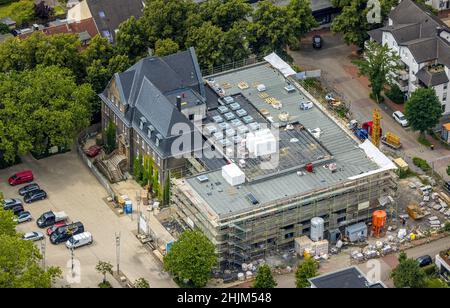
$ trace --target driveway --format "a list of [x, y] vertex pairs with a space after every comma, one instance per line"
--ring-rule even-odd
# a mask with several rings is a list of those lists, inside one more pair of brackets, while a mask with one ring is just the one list
[[[361, 123], [372, 120], [373, 109], [378, 105], [369, 98], [370, 90], [367, 78], [358, 76], [358, 69], [351, 61], [356, 58], [356, 48], [347, 46], [343, 41], [340, 35], [335, 35], [326, 30], [322, 30], [320, 33], [324, 40], [324, 45], [322, 49], [316, 50], [312, 48], [311, 37], [314, 33], [303, 39], [303, 43], [299, 51], [291, 51], [290, 54], [293, 58], [296, 64], [305, 70], [321, 69], [322, 73], [322, 82], [325, 87], [338, 93], [342, 98], [350, 107], [353, 117]], [[450, 160], [450, 152], [429, 136], [429, 140], [435, 145], [435, 151], [432, 151], [417, 142], [418, 133], [414, 133], [409, 129], [402, 128], [392, 117], [392, 111], [399, 110], [404, 106], [395, 106], [395, 104], [382, 104], [378, 106], [381, 110], [382, 118], [382, 128], [384, 132], [390, 131], [398, 135], [401, 139], [403, 147], [398, 156], [421, 157], [431, 162], [435, 161], [435, 169], [438, 173], [447, 178], [445, 170]]]
[[[71, 221], [81, 221], [84, 225], [86, 230], [93, 234], [94, 241], [92, 245], [79, 248], [74, 251], [74, 258], [80, 262], [81, 272], [81, 278], [80, 282], [60, 281], [60, 285], [70, 284], [71, 287], [96, 287], [102, 277], [94, 269], [99, 260], [111, 262], [116, 267], [116, 247], [115, 234], [120, 232], [120, 269], [132, 282], [138, 278], [143, 277], [149, 281], [151, 287], [176, 287], [170, 276], [162, 271], [160, 263], [144, 248], [132, 233], [136, 228], [136, 222], [127, 217], [118, 217], [107, 205], [104, 200], [107, 196], [107, 193], [97, 180], [83, 164], [76, 152], [72, 151], [40, 160], [36, 160], [31, 157], [25, 157], [22, 164], [0, 171], [0, 189], [6, 197], [19, 197], [17, 191], [19, 187], [9, 187], [6, 181], [7, 177], [18, 170], [30, 169], [34, 172], [35, 180], [48, 194], [49, 198], [23, 207], [31, 212], [34, 220], [28, 223], [22, 224], [17, 227], [18, 231], [25, 232], [39, 229], [36, 225], [36, 219], [44, 212], [49, 210], [58, 211], [65, 211]], [[45, 243], [39, 242], [35, 243], [45, 254], [45, 262], [47, 266], [54, 265], [59, 266], [63, 271], [63, 277], [67, 279], [71, 264], [71, 254], [64, 244], [52, 245], [46, 236]], [[113, 278], [109, 277], [109, 281], [117, 285]]]

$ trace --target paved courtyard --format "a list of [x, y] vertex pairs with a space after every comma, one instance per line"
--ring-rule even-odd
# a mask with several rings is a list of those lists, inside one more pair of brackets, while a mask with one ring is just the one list
[[[29, 156], [25, 157], [23, 163], [7, 169], [0, 170], [0, 189], [4, 194], [5, 198], [18, 198], [17, 187], [10, 187], [5, 180], [15, 172], [26, 169], [33, 170], [36, 182], [48, 193], [48, 199], [23, 206], [32, 213], [33, 221], [19, 225], [18, 230], [24, 232], [35, 230], [46, 231], [36, 226], [36, 220], [42, 213], [50, 210], [57, 211], [65, 211], [71, 221], [81, 221], [84, 225], [86, 230], [93, 234], [94, 241], [92, 245], [75, 249], [74, 258], [80, 262], [81, 270], [81, 279], [79, 283], [70, 283], [70, 287], [96, 287], [103, 277], [94, 270], [98, 260], [107, 261], [116, 266], [116, 253], [115, 234], [120, 232], [121, 237], [120, 246], [120, 269], [132, 282], [138, 278], [143, 277], [149, 281], [151, 287], [177, 287], [167, 273], [163, 272], [161, 264], [145, 249], [132, 233], [136, 228], [136, 220], [128, 216], [119, 217], [110, 209], [104, 201], [108, 194], [82, 162], [75, 151], [66, 153], [40, 160], [36, 160]], [[71, 254], [64, 244], [52, 245], [46, 236], [45, 245], [41, 242], [36, 242], [37, 246], [45, 251], [45, 261], [47, 266], [52, 265], [59, 266], [63, 271], [64, 279], [68, 275], [71, 265]], [[113, 285], [118, 286], [118, 284], [110, 275], [108, 279]], [[58, 281], [58, 285], [69, 285], [68, 280]]]

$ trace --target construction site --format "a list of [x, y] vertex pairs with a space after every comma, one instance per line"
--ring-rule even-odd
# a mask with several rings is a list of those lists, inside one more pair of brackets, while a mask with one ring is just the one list
[[202, 230], [217, 248], [221, 268], [240, 268], [252, 261], [264, 259], [275, 253], [295, 250], [301, 237], [307, 236], [316, 242], [316, 248], [328, 252], [328, 244], [334, 244], [345, 234], [358, 237], [364, 224], [366, 234], [377, 231], [367, 227], [373, 223], [374, 211], [383, 210], [387, 219], [391, 219], [397, 188], [393, 171], [397, 167], [372, 142], [359, 138], [352, 129], [335, 120], [322, 105], [296, 82], [293, 70], [273, 53], [264, 62], [211, 76], [205, 77], [209, 92], [207, 118], [201, 124], [205, 140], [220, 157], [197, 158], [197, 175], [174, 180], [172, 200], [180, 220], [190, 227]]

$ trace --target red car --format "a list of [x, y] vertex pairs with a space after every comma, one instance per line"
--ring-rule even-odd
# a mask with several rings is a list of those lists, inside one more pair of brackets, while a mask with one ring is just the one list
[[61, 221], [56, 223], [55, 224], [47, 229], [46, 232], [48, 236], [52, 236], [50, 235], [60, 227], [66, 226], [66, 222], [65, 221]]
[[85, 154], [89, 157], [93, 157], [97, 156], [100, 152], [102, 148], [100, 146], [94, 145], [90, 147], [86, 150], [85, 149]]
[[13, 186], [29, 182], [31, 182], [35, 179], [31, 170], [26, 170], [24, 171], [18, 172], [14, 174], [10, 177], [8, 179], [8, 183], [12, 186]]

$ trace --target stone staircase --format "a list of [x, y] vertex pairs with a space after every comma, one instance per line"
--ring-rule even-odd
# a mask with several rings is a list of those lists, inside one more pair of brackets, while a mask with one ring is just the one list
[[103, 160], [97, 160], [96, 162], [100, 169], [108, 178], [111, 183], [122, 181], [125, 177], [121, 168], [122, 167], [126, 166], [127, 158], [126, 156], [115, 153], [113, 153], [107, 159]]

